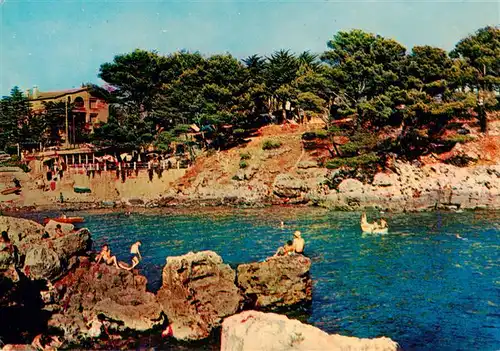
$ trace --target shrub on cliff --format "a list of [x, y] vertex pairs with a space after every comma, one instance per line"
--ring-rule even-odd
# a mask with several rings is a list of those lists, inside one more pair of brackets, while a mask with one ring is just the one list
[[333, 159], [326, 162], [326, 168], [333, 169], [339, 168], [345, 166], [355, 168], [360, 168], [373, 167], [380, 162], [380, 157], [373, 152], [361, 155], [352, 157], [338, 158]]
[[275, 140], [271, 139], [268, 139], [264, 141], [262, 147], [263, 150], [268, 150], [280, 148], [282, 144], [280, 141]]
[[248, 152], [244, 152], [240, 153], [240, 159], [243, 160], [247, 160], [251, 158], [251, 154]]
[[325, 130], [317, 130], [319, 131], [305, 132], [303, 133], [301, 138], [303, 139], [301, 140], [306, 140], [323, 139], [327, 139], [328, 137], [328, 132]]

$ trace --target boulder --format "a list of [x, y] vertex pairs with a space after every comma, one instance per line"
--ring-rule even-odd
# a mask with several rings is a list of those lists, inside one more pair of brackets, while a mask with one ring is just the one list
[[76, 268], [54, 284], [54, 288], [57, 293], [56, 303], [60, 305], [59, 313], [54, 314], [49, 321], [49, 326], [62, 330], [66, 341], [78, 343], [85, 339], [90, 339], [99, 337], [106, 327], [107, 332], [118, 338], [126, 331], [141, 332], [162, 326], [164, 322], [161, 312], [161, 307], [157, 302], [155, 295], [146, 291], [147, 279], [141, 275], [102, 264], [90, 264], [86, 258], [81, 258], [80, 267]]
[[363, 351], [367, 350], [392, 351], [400, 350], [399, 344], [386, 337], [381, 337], [373, 339], [363, 339], [335, 334], [330, 335], [313, 326], [305, 324], [282, 315], [255, 311], [246, 311], [227, 318], [223, 321], [221, 336], [221, 351], [242, 351], [265, 350], [284, 351], [293, 350], [314, 351], [327, 350], [332, 351], [336, 350]]
[[274, 194], [280, 197], [292, 198], [301, 197], [303, 193], [309, 190], [309, 189], [305, 182], [297, 178], [290, 174], [279, 174], [275, 179], [273, 185], [273, 190]]
[[45, 226], [44, 230], [51, 236], [49, 237], [55, 237], [56, 235], [56, 229], [57, 225], [61, 225], [62, 233], [67, 234], [73, 231], [74, 229], [74, 225], [70, 223], [60, 223], [53, 220], [50, 220]]
[[31, 247], [27, 253], [26, 256], [23, 270], [26, 276], [35, 280], [41, 279], [52, 280], [60, 277], [63, 273], [63, 267], [58, 254], [51, 248], [47, 245], [43, 244], [36, 244]]
[[13, 245], [17, 246], [21, 254], [25, 254], [26, 251], [32, 244], [40, 241], [45, 231], [44, 227], [40, 224], [30, 220], [19, 218], [4, 216], [0, 216], [0, 231], [7, 231], [10, 239]]
[[240, 169], [238, 170], [233, 178], [235, 180], [241, 181], [246, 180], [251, 180], [255, 174], [256, 174], [259, 169], [259, 166], [253, 165], [249, 167], [244, 169]]
[[15, 262], [15, 260], [14, 253], [8, 250], [3, 250], [1, 251], [0, 252], [0, 271], [4, 271], [10, 268]]
[[282, 256], [272, 257], [263, 262], [258, 262], [238, 265], [237, 270], [237, 284], [241, 288], [243, 293], [251, 300], [251, 307], [266, 308], [270, 309], [293, 305], [300, 303], [309, 302], [312, 300], [312, 282], [309, 272], [311, 264], [310, 259], [302, 255], [292, 255], [290, 256]]
[[316, 161], [301, 161], [303, 162], [299, 162], [297, 166], [299, 169], [303, 169], [316, 168], [318, 167], [318, 165]]
[[358, 180], [350, 178], [344, 180], [339, 184], [338, 188], [339, 192], [343, 193], [350, 192], [354, 192], [359, 193], [363, 192], [364, 187], [363, 183]]
[[36, 348], [30, 344], [5, 344], [1, 350], [2, 351], [35, 351], [38, 349]]
[[228, 265], [223, 263], [222, 257], [211, 251], [203, 251], [195, 253], [191, 252], [182, 256], [168, 257], [162, 274], [163, 284], [157, 294], [157, 298], [168, 318], [173, 335], [178, 340], [196, 340], [208, 337], [212, 330], [220, 325], [224, 317], [231, 315], [238, 311], [243, 299], [235, 283], [235, 271]]
[[52, 240], [54, 250], [56, 251], [60, 258], [68, 262], [71, 257], [83, 254], [90, 249], [91, 245], [91, 235], [88, 229], [84, 228], [74, 232], [72, 232], [61, 237]]
[[66, 273], [70, 265], [71, 258], [79, 254], [85, 253], [91, 245], [90, 234], [87, 229], [82, 229], [77, 232], [74, 232], [55, 239], [40, 239], [38, 243], [31, 244], [26, 253], [23, 270], [27, 277], [34, 279], [45, 279], [51, 281], [59, 278]]
[[386, 187], [399, 184], [398, 179], [398, 178], [396, 174], [378, 173], [374, 175], [374, 179], [371, 185], [375, 186]]

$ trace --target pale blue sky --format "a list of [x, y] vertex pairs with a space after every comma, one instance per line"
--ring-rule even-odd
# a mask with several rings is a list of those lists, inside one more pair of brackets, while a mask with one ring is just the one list
[[429, 44], [450, 50], [459, 39], [486, 25], [498, 25], [500, 21], [500, 0], [479, 1], [307, 1], [168, 1], [54, 0], [50, 1], [0, 0], [0, 95], [8, 94], [14, 84], [26, 89], [36, 85], [43, 91], [77, 87], [83, 82], [99, 82], [97, 75], [100, 63], [111, 61], [116, 54], [125, 53], [137, 48], [157, 50], [161, 53], [169, 53], [180, 49], [197, 50], [205, 54], [230, 52], [240, 59], [254, 53], [265, 55], [282, 48], [298, 52], [305, 50], [320, 52], [326, 50], [326, 43], [337, 31], [358, 28], [396, 39], [409, 49], [415, 45]]

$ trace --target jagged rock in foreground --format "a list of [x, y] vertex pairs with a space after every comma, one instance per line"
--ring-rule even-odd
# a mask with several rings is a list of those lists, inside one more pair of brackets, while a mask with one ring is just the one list
[[228, 265], [223, 263], [222, 258], [213, 251], [203, 251], [195, 253], [191, 252], [182, 256], [168, 257], [162, 274], [163, 284], [157, 294], [158, 300], [168, 318], [173, 336], [180, 340], [196, 340], [205, 338], [209, 336], [213, 328], [220, 326], [224, 317], [234, 314], [239, 310], [243, 299], [235, 283], [235, 271]]
[[[26, 277], [16, 269], [13, 263], [11, 265], [0, 269], [0, 340], [5, 343], [29, 342], [34, 335], [44, 329], [46, 321], [46, 317], [41, 309], [43, 304], [40, 295], [40, 286]], [[2, 250], [1, 254], [8, 254], [10, 253]]]
[[59, 278], [69, 270], [74, 262], [70, 259], [79, 254], [84, 254], [90, 246], [90, 232], [86, 229], [82, 229], [78, 231], [70, 233], [55, 239], [40, 239], [38, 243], [33, 242], [30, 247], [26, 249], [23, 272], [29, 277], [33, 279], [39, 279], [54, 280]]
[[353, 351], [358, 350], [393, 351], [400, 350], [398, 344], [390, 339], [385, 337], [373, 339], [363, 339], [335, 334], [330, 335], [313, 326], [302, 323], [296, 320], [292, 320], [283, 315], [253, 311], [246, 311], [239, 314], [226, 318], [222, 324], [221, 341], [221, 351], [244, 351], [265, 350], [284, 351], [293, 350], [300, 351], [327, 350], [331, 351], [338, 350], [346, 350]]
[[16, 246], [21, 254], [25, 254], [27, 249], [31, 246], [31, 243], [39, 243], [45, 231], [44, 227], [38, 223], [30, 220], [20, 218], [5, 216], [0, 216], [0, 231], [7, 231], [12, 244]]
[[310, 259], [302, 255], [293, 255], [291, 256], [282, 256], [269, 258], [264, 262], [258, 262], [238, 265], [237, 270], [237, 283], [244, 293], [252, 302], [252, 308], [265, 308], [269, 309], [283, 307], [311, 301], [312, 299], [312, 281], [309, 274], [311, 263]]
[[78, 343], [82, 340], [94, 338], [98, 338], [106, 329], [106, 333], [120, 333], [130, 331], [143, 332], [163, 325], [160, 306], [157, 302], [155, 295], [146, 291], [147, 279], [143, 276], [102, 264], [90, 263], [86, 257], [81, 257], [79, 267], [54, 284], [52, 294], [56, 311], [49, 322], [49, 326], [60, 329], [64, 332], [64, 339], [71, 343]]
[[[0, 216], [0, 231], [7, 231], [12, 244], [18, 249], [18, 266], [23, 266], [22, 270], [25, 275], [32, 279], [39, 279], [54, 280], [59, 278], [66, 273], [72, 264], [72, 257], [86, 252], [91, 245], [90, 232], [86, 229], [82, 229], [76, 232], [65, 232], [64, 236], [56, 238], [44, 238], [45, 228], [41, 225], [33, 221], [14, 217]], [[3, 254], [0, 260], [0, 266], [7, 261]]]

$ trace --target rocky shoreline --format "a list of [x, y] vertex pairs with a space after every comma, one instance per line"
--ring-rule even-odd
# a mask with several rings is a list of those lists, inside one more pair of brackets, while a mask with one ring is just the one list
[[462, 168], [441, 163], [419, 167], [407, 163], [396, 161], [391, 170], [377, 173], [369, 184], [354, 178], [347, 178], [338, 170], [329, 170], [310, 164], [300, 166], [295, 172], [283, 173], [274, 176], [272, 183], [251, 177], [222, 184], [206, 182], [203, 174], [196, 175], [194, 182], [171, 188], [165, 193], [154, 196], [145, 196], [141, 198], [91, 199], [76, 199], [62, 203], [54, 201], [30, 206], [20, 202], [0, 203], [0, 210], [7, 214], [22, 211], [63, 211], [147, 208], [190, 208], [225, 207], [258, 208], [272, 206], [316, 206], [330, 209], [348, 211], [373, 209], [394, 212], [430, 211], [438, 209], [453, 210], [500, 209], [500, 165], [487, 165]]
[[[155, 293], [146, 290], [147, 279], [136, 270], [126, 271], [103, 264], [94, 263], [90, 252], [91, 236], [87, 229], [75, 231], [72, 225], [63, 226], [64, 236], [55, 235], [54, 222], [49, 222], [45, 227], [30, 220], [0, 216], [0, 229], [8, 232], [12, 246], [4, 245], [0, 254], [0, 298], [1, 342], [6, 344], [2, 350], [48, 350], [52, 348], [123, 349], [139, 347], [142, 339], [147, 337], [164, 346], [177, 342], [204, 341], [223, 330], [221, 350], [250, 350], [260, 338], [261, 346], [268, 338], [274, 342], [279, 339], [276, 350], [307, 350], [321, 334], [321, 344], [330, 349], [365, 350], [370, 344], [381, 350], [398, 350], [398, 344], [388, 338], [366, 339], [350, 338], [327, 334], [314, 327], [267, 312], [310, 304], [312, 297], [312, 280], [309, 273], [311, 260], [301, 255], [268, 258], [265, 262], [244, 263], [233, 269], [217, 254], [211, 251], [191, 252], [181, 256], [167, 257], [162, 274], [162, 287]], [[265, 334], [241, 332], [242, 325], [250, 329], [269, 328]], [[273, 327], [279, 318], [280, 330]]]

